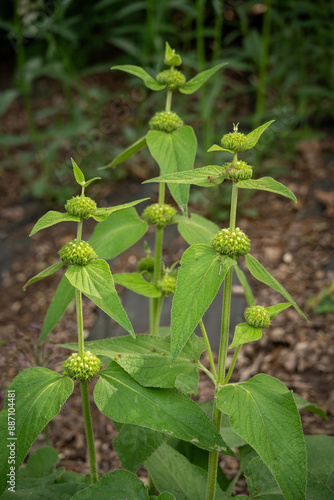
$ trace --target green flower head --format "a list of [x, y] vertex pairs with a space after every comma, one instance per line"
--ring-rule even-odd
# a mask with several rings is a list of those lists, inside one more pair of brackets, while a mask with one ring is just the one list
[[66, 211], [72, 215], [87, 219], [91, 217], [96, 212], [97, 208], [96, 202], [92, 199], [88, 197], [78, 195], [68, 200], [65, 206]]
[[161, 72], [157, 75], [156, 80], [161, 84], [163, 84], [167, 86], [169, 90], [174, 90], [179, 88], [183, 85], [185, 84], [186, 80], [185, 76], [178, 70], [174, 68], [170, 68]]
[[214, 250], [220, 254], [233, 258], [242, 256], [248, 253], [250, 249], [250, 239], [246, 236], [244, 232], [238, 228], [236, 228], [233, 230], [224, 228], [212, 238], [212, 243]]
[[251, 326], [259, 328], [265, 328], [269, 327], [271, 322], [269, 314], [265, 308], [261, 306], [251, 306], [253, 307], [248, 307], [245, 311], [244, 316], [246, 320], [247, 323]]
[[139, 273], [147, 273], [152, 274], [154, 271], [154, 258], [150, 256], [146, 256], [139, 261], [138, 264], [137, 268]]
[[176, 285], [176, 278], [175, 274], [164, 274], [161, 279], [158, 281], [157, 286], [161, 291], [164, 295], [169, 296], [175, 293]]
[[149, 224], [151, 224], [161, 228], [166, 226], [168, 224], [172, 223], [174, 218], [176, 214], [176, 209], [170, 205], [166, 204], [162, 205], [157, 204], [153, 204], [147, 207], [146, 207], [142, 214], [142, 218]]
[[151, 130], [157, 130], [162, 131], [167, 133], [171, 133], [184, 125], [184, 123], [180, 117], [176, 113], [169, 111], [161, 111], [163, 112], [158, 112], [153, 116], [149, 122], [149, 126]]
[[75, 239], [65, 244], [59, 251], [59, 255], [64, 264], [71, 265], [86, 265], [93, 260], [97, 258], [97, 255], [89, 243]]
[[238, 124], [234, 126], [234, 131], [230, 133], [224, 135], [221, 140], [221, 146], [226, 149], [228, 149], [236, 153], [239, 151], [243, 151], [247, 149], [248, 145], [248, 140], [246, 136], [242, 133], [238, 132]]
[[226, 163], [223, 165], [225, 172], [224, 172], [227, 179], [234, 181], [247, 180], [251, 178], [253, 173], [252, 167], [244, 161], [234, 161], [236, 162]]
[[91, 379], [98, 373], [102, 366], [101, 362], [97, 356], [93, 354], [89, 351], [87, 351], [81, 356], [77, 353], [73, 353], [63, 364], [63, 375], [67, 376], [75, 380], [86, 381]]

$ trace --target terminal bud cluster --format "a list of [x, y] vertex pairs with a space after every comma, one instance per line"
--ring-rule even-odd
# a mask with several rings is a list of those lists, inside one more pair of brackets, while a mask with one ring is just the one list
[[161, 291], [164, 295], [169, 296], [175, 293], [176, 285], [176, 276], [172, 274], [164, 274], [161, 279], [158, 281], [157, 286]]
[[162, 131], [167, 133], [171, 133], [179, 128], [181, 128], [184, 124], [183, 120], [175, 113], [170, 111], [162, 111], [156, 113], [149, 122], [149, 126], [151, 130], [157, 130]]
[[185, 84], [186, 80], [185, 76], [178, 70], [174, 68], [170, 68], [161, 72], [156, 76], [156, 80], [161, 84], [167, 85], [168, 89], [170, 90], [174, 90], [179, 88], [183, 85]]
[[245, 318], [247, 323], [251, 326], [259, 328], [265, 328], [269, 327], [271, 322], [269, 314], [266, 309], [262, 306], [251, 306], [246, 309], [244, 315]]
[[63, 375], [67, 376], [75, 380], [85, 381], [89, 380], [95, 376], [100, 370], [102, 365], [100, 359], [89, 351], [86, 351], [82, 356], [77, 353], [73, 353], [63, 364]]
[[230, 163], [226, 163], [223, 165], [226, 178], [234, 181], [247, 180], [251, 178], [253, 173], [252, 167], [244, 161], [238, 160]]
[[97, 208], [96, 202], [92, 199], [86, 196], [78, 195], [68, 200], [65, 206], [66, 211], [72, 215], [87, 219], [91, 217], [96, 212]]
[[166, 204], [162, 205], [157, 204], [153, 204], [147, 207], [146, 207], [142, 214], [142, 218], [149, 224], [151, 224], [161, 228], [165, 227], [168, 224], [172, 223], [174, 218], [176, 214], [176, 209], [170, 205]]
[[65, 244], [59, 251], [59, 255], [64, 264], [71, 265], [86, 265], [93, 260], [97, 259], [97, 255], [89, 243], [75, 239]]
[[238, 228], [232, 230], [228, 228], [223, 229], [212, 238], [212, 243], [214, 250], [220, 254], [233, 258], [242, 256], [248, 253], [250, 249], [250, 239], [246, 236], [244, 232]]
[[236, 153], [239, 151], [244, 151], [247, 149], [248, 145], [248, 140], [246, 136], [242, 133], [235, 131], [224, 135], [221, 140], [221, 146], [226, 149], [227, 149]]

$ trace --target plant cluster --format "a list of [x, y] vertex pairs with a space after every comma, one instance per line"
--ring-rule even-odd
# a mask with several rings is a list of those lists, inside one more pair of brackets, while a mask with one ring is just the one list
[[[239, 151], [252, 149], [272, 122], [267, 122], [246, 135], [236, 129], [208, 151], [226, 152], [233, 157], [230, 165], [209, 165], [194, 169], [197, 142], [193, 129], [186, 124], [172, 129], [153, 129], [113, 160], [109, 166], [115, 166], [146, 145], [159, 166], [160, 176], [146, 181], [159, 183], [158, 202], [147, 207], [140, 217], [135, 208], [144, 199], [114, 207], [99, 208], [94, 200], [86, 197], [85, 190], [96, 178], [87, 180], [76, 162], [72, 161], [75, 180], [81, 188], [81, 195], [68, 199], [65, 212], [49, 211], [33, 227], [31, 234], [61, 222], [74, 221], [78, 224], [76, 238], [59, 250], [60, 260], [29, 280], [25, 288], [67, 266], [48, 311], [40, 338], [42, 343], [62, 316], [75, 296], [79, 342], [62, 344], [62, 348], [74, 351], [64, 362], [62, 373], [39, 367], [27, 369], [17, 376], [8, 389], [5, 408], [0, 415], [0, 428], [4, 443], [7, 436], [15, 451], [15, 465], [11, 466], [12, 450], [9, 445], [0, 450], [0, 485], [3, 499], [23, 497], [44, 498], [52, 493], [56, 498], [82, 500], [96, 496], [101, 499], [170, 500], [186, 499], [227, 500], [232, 498], [247, 499], [243, 494], [233, 498], [234, 486], [242, 473], [246, 479], [251, 498], [271, 498], [296, 500], [333, 498], [333, 438], [326, 436], [303, 436], [298, 408], [307, 407], [325, 417], [323, 411], [294, 394], [280, 381], [266, 374], [259, 374], [244, 382], [230, 382], [242, 345], [259, 340], [275, 315], [292, 306], [306, 319], [300, 308], [283, 286], [250, 253], [250, 238], [236, 226], [238, 191], [257, 189], [279, 194], [295, 202], [295, 195], [285, 186], [270, 177], [252, 178], [252, 168], [238, 159]], [[80, 384], [91, 475], [87, 476], [55, 467], [59, 458], [53, 448], [45, 447], [31, 455], [25, 467], [17, 471], [38, 435], [58, 413], [73, 391], [74, 380]], [[99, 410], [113, 421], [119, 432], [113, 444], [124, 469], [99, 476], [95, 453], [93, 428], [88, 397], [88, 382], [95, 377], [94, 400]], [[224, 229], [198, 215], [187, 215], [190, 185], [219, 190], [224, 182], [232, 183], [229, 227]], [[155, 91], [166, 91], [165, 112], [171, 113], [173, 93], [191, 94], [197, 90], [216, 72], [222, 68], [222, 63], [186, 81], [177, 74], [178, 86], [170, 82], [170, 74], [154, 78], [140, 67], [129, 65], [113, 67], [141, 78], [147, 87]], [[87, 297], [125, 329], [129, 335], [84, 343], [82, 294]], [[115, 290], [115, 283], [119, 283], [149, 299], [150, 334], [136, 334]], [[155, 226], [155, 251], [146, 247], [146, 256], [138, 263], [138, 272], [112, 274], [106, 260], [115, 257], [143, 237], [150, 223]], [[218, 363], [216, 367], [203, 317], [222, 285], [224, 289]], [[163, 239], [165, 225], [174, 223], [189, 246], [178, 263], [173, 263], [168, 269], [163, 260]], [[239, 261], [244, 256], [247, 269], [255, 278], [281, 294], [285, 301], [268, 308], [256, 303]], [[245, 321], [236, 326], [231, 345], [229, 341], [232, 276], [234, 271], [244, 289], [248, 305], [244, 313]], [[215, 401], [205, 405], [198, 404], [190, 396], [197, 393], [200, 370], [206, 373], [215, 387]], [[235, 457], [238, 450], [241, 470], [231, 482], [217, 464], [219, 452]], [[169, 336], [159, 329], [163, 298], [173, 295]], [[90, 216], [98, 223], [89, 241], [82, 241], [83, 221]], [[172, 69], [181, 62], [180, 56], [166, 43], [165, 62]], [[149, 488], [134, 474], [143, 463], [149, 472]], [[165, 203], [166, 183], [179, 211]], [[204, 351], [209, 352], [210, 370], [202, 364], [200, 359]], [[230, 369], [226, 369], [227, 349], [235, 349]], [[15, 425], [9, 418], [12, 412], [15, 394]], [[13, 480], [17, 491], [4, 491]], [[201, 327], [202, 337], [193, 334], [197, 324]], [[247, 169], [247, 178], [238, 176]]]

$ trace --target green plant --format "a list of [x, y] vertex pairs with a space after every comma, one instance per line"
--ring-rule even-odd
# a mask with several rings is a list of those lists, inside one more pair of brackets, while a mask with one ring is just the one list
[[[102, 499], [232, 499], [235, 484], [242, 473], [246, 478], [251, 498], [272, 498], [293, 500], [333, 498], [333, 438], [326, 436], [303, 436], [298, 408], [306, 408], [326, 418], [323, 410], [295, 395], [280, 381], [266, 374], [259, 374], [244, 382], [229, 383], [243, 344], [259, 340], [273, 317], [292, 306], [306, 319], [300, 308], [283, 286], [252, 256], [250, 238], [236, 226], [238, 191], [256, 189], [276, 193], [296, 202], [294, 194], [282, 184], [269, 177], [254, 179], [251, 165], [238, 159], [239, 151], [252, 149], [272, 122], [268, 122], [244, 136], [235, 125], [233, 132], [223, 136], [221, 144], [212, 146], [209, 151], [228, 152], [232, 157], [232, 162], [193, 169], [196, 146], [192, 129], [170, 115], [172, 94], [171, 83], [160, 83], [140, 68], [128, 66], [119, 68], [138, 76], [155, 91], [167, 88], [166, 109], [154, 123], [160, 127], [150, 131], [114, 160], [112, 166], [119, 163], [146, 145], [160, 167], [160, 176], [146, 182], [160, 182], [159, 201], [145, 209], [140, 218], [134, 208], [141, 200], [114, 207], [98, 208], [96, 203], [85, 195], [86, 188], [98, 178], [87, 180], [78, 165], [72, 161], [74, 175], [82, 193], [68, 200], [65, 213], [50, 211], [35, 224], [30, 235], [60, 222], [73, 221], [77, 223], [77, 237], [59, 250], [60, 260], [29, 280], [25, 288], [68, 266], [48, 311], [40, 338], [41, 343], [57, 322], [75, 295], [77, 312], [78, 342], [62, 344], [62, 348], [75, 350], [64, 362], [62, 374], [41, 367], [29, 368], [16, 377], [7, 391], [6, 405], [0, 416], [0, 428], [3, 441], [10, 443], [0, 451], [0, 486], [5, 500], [11, 496], [41, 498], [53, 494], [57, 498], [81, 500], [97, 496]], [[90, 477], [54, 469], [58, 461], [57, 453], [49, 446], [32, 454], [25, 468], [16, 473], [37, 436], [58, 412], [73, 390], [73, 379], [80, 383], [91, 472]], [[95, 376], [99, 377], [94, 390], [94, 400], [100, 411], [113, 420], [119, 431], [113, 443], [124, 469], [108, 473], [99, 478], [95, 455], [93, 431], [89, 407], [87, 384]], [[229, 227], [224, 229], [198, 215], [189, 216], [187, 208], [190, 184], [217, 190], [226, 181], [232, 184]], [[91, 342], [83, 342], [82, 293], [121, 325], [130, 335]], [[139, 272], [112, 275], [105, 258], [111, 258], [128, 248], [145, 234], [149, 223], [156, 226], [155, 255], [145, 246], [147, 256], [139, 263]], [[115, 291], [115, 281], [149, 298], [150, 334], [136, 335]], [[223, 284], [224, 288], [219, 359], [217, 369], [202, 317]], [[163, 229], [167, 223], [177, 223], [179, 231], [189, 245], [180, 262], [167, 268], [162, 261]], [[236, 260], [243, 256], [248, 269], [253, 276], [283, 296], [287, 301], [270, 307], [257, 306], [246, 277]], [[245, 321], [236, 326], [232, 343], [228, 346], [232, 275], [234, 271], [244, 289], [249, 307], [245, 311]], [[205, 372], [215, 386], [215, 401], [205, 405], [195, 403], [189, 396], [197, 391], [199, 370]], [[233, 456], [237, 447], [240, 460], [240, 473], [230, 482], [218, 466], [218, 452]], [[158, 330], [163, 297], [174, 294], [169, 335], [165, 336]], [[181, 92], [195, 90], [220, 68], [216, 67], [180, 85]], [[91, 217], [99, 223], [88, 242], [82, 242], [83, 219]], [[165, 183], [183, 214], [176, 215], [176, 209], [164, 203]], [[149, 489], [134, 474], [143, 463], [149, 471]], [[180, 60], [167, 43], [164, 61], [172, 66]], [[236, 348], [230, 369], [226, 370], [227, 350]], [[207, 369], [199, 360], [204, 351], [208, 352], [211, 369]], [[199, 323], [203, 339], [193, 333]]]

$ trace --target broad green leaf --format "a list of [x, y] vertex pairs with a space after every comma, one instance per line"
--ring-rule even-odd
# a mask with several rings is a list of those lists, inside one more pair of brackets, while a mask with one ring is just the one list
[[220, 230], [219, 226], [207, 219], [197, 214], [191, 214], [189, 218], [185, 216], [177, 216], [176, 221], [178, 225], [178, 231], [189, 245], [198, 244], [209, 244], [211, 240]]
[[233, 154], [234, 154], [233, 150], [227, 149], [215, 144], [214, 145], [210, 147], [207, 151], [207, 152], [220, 151], [224, 151], [229, 152]]
[[252, 179], [240, 181], [237, 182], [236, 185], [238, 188], [247, 189], [251, 189], [262, 190], [271, 192], [279, 194], [292, 200], [295, 202], [297, 202], [295, 195], [286, 186], [270, 177], [263, 177], [258, 179]]
[[269, 313], [270, 319], [273, 319], [277, 314], [293, 305], [293, 302], [286, 302], [288, 303], [283, 303], [277, 304], [273, 306], [267, 307], [265, 308], [268, 313]]
[[220, 69], [228, 63], [222, 63], [213, 67], [198, 74], [193, 78], [180, 87], [178, 90], [184, 94], [191, 94], [198, 90], [204, 83]]
[[109, 266], [105, 260], [97, 259], [84, 266], [77, 265], [69, 267], [65, 275], [73, 286], [81, 291], [101, 309], [132, 335], [135, 336], [131, 323], [125, 311], [122, 306], [115, 288], [113, 278], [111, 274]]
[[[175, 496], [168, 492], [164, 492], [157, 497], [156, 496], [157, 500], [176, 500]], [[150, 497], [150, 499], [153, 498], [155, 497]]]
[[285, 498], [280, 490], [274, 477], [268, 468], [263, 462], [260, 457], [257, 456], [251, 460], [245, 472], [244, 473], [251, 499], [262, 500], [284, 500]]
[[246, 254], [245, 257], [247, 267], [252, 275], [258, 280], [263, 283], [267, 285], [279, 293], [287, 300], [292, 303], [293, 306], [302, 317], [307, 320], [306, 316], [303, 313], [291, 296], [277, 280], [258, 262], [256, 258], [249, 254]]
[[246, 136], [248, 141], [248, 144], [247, 149], [249, 149], [255, 146], [263, 132], [276, 120], [272, 120], [255, 129]]
[[150, 457], [168, 437], [160, 432], [143, 427], [132, 425], [124, 424], [116, 437], [113, 441], [113, 446], [122, 465], [126, 469], [134, 473], [139, 469], [146, 459]]
[[162, 176], [150, 179], [143, 183], [160, 182], [164, 182], [174, 184], [193, 184], [198, 186], [207, 187], [213, 187], [223, 182], [225, 178], [224, 171], [223, 167], [215, 165], [211, 165], [203, 167], [194, 169], [181, 172], [167, 174]]
[[[151, 154], [158, 164], [160, 168], [161, 175], [171, 174], [193, 169], [197, 146], [197, 140], [193, 130], [190, 126], [184, 126], [171, 133], [167, 133], [154, 130], [149, 131], [147, 135], [147, 144]], [[167, 183], [168, 187], [174, 199], [184, 213], [186, 213], [189, 196], [190, 185], [173, 184]]]
[[[64, 377], [55, 372], [45, 368], [38, 367], [25, 370], [15, 378], [7, 391], [5, 406], [3, 410], [0, 414], [0, 436], [8, 436], [7, 445], [13, 444], [15, 451], [15, 468], [18, 469], [22, 463], [30, 448], [40, 433], [51, 419], [60, 412], [62, 406], [73, 391], [73, 381], [67, 377]], [[7, 475], [10, 465], [8, 461], [10, 451], [10, 447], [4, 445], [0, 450], [0, 469], [2, 472], [0, 476], [0, 495], [6, 486]], [[10, 400], [8, 399], [9, 391], [15, 392], [15, 400], [14, 404], [15, 412], [15, 435], [10, 437], [8, 427], [9, 418], [12, 414], [11, 407], [9, 406]]]
[[197, 369], [195, 369], [185, 374], [181, 374], [176, 378], [175, 385], [176, 388], [183, 391], [185, 394], [192, 395], [196, 395], [198, 392], [199, 377], [199, 373]]
[[[170, 337], [154, 337], [150, 335], [140, 334], [134, 339], [128, 336], [124, 336], [85, 343], [85, 348], [89, 349], [93, 354], [106, 356], [114, 360], [139, 383], [144, 386], [167, 388], [171, 388], [175, 386], [178, 375], [190, 373], [199, 367], [198, 360], [206, 347], [203, 339], [193, 334], [189, 339], [183, 351], [175, 362], [171, 365], [171, 360]], [[73, 343], [63, 344], [62, 347], [78, 350], [78, 345]]]
[[329, 483], [334, 471], [334, 436], [318, 435], [310, 435], [305, 437], [307, 452], [307, 457], [308, 469], [316, 478], [329, 486], [333, 487], [334, 485], [330, 485]]
[[319, 480], [315, 475], [308, 471], [307, 476], [307, 483], [306, 500], [334, 500], [334, 491], [328, 487], [325, 483]]
[[102, 222], [108, 218], [111, 214], [127, 209], [147, 200], [148, 198], [144, 198], [146, 199], [135, 200], [137, 201], [127, 203], [125, 204], [112, 207], [98, 208], [94, 214], [91, 216], [98, 222]]
[[326, 413], [324, 409], [313, 403], [311, 403], [299, 395], [295, 393], [293, 394], [295, 401], [296, 405], [299, 410], [304, 409], [320, 416], [323, 420], [328, 421], [328, 418]]
[[80, 217], [72, 215], [67, 212], [63, 213], [56, 211], [49, 211], [41, 217], [38, 221], [34, 226], [29, 235], [30, 236], [34, 235], [34, 234], [43, 229], [54, 225], [61, 222], [67, 221], [71, 221], [80, 222]]
[[243, 288], [248, 306], [254, 306], [255, 304], [255, 299], [251, 289], [248, 282], [245, 274], [239, 266], [237, 263], [234, 268], [234, 269], [241, 284]]
[[43, 327], [39, 339], [39, 345], [44, 341], [47, 336], [53, 329], [57, 324], [67, 309], [69, 305], [74, 298], [75, 294], [75, 289], [64, 275], [59, 284], [57, 288], [51, 303], [49, 307], [45, 317]]
[[212, 451], [224, 451], [224, 453], [234, 455], [232, 451], [226, 446], [210, 420], [202, 409], [193, 401], [181, 392], [176, 389], [147, 388], [140, 385], [116, 363], [112, 362], [108, 367], [100, 373], [100, 377], [95, 387], [94, 394], [95, 402], [101, 412], [116, 422], [132, 424], [150, 428], [171, 436], [191, 442], [200, 448]]
[[56, 272], [64, 265], [62, 261], [60, 261], [45, 269], [36, 275], [32, 278], [23, 286], [23, 290], [25, 291], [28, 286], [45, 278], [46, 277], [50, 276]]
[[100, 169], [105, 169], [116, 166], [129, 158], [134, 154], [142, 149], [146, 146], [146, 136], [145, 136], [141, 138], [140, 138], [116, 157], [113, 161], [108, 164], [104, 166], [99, 168]]
[[38, 449], [30, 455], [26, 465], [24, 468], [19, 470], [18, 473], [19, 477], [24, 478], [30, 477], [31, 478], [41, 478], [48, 475], [52, 472], [59, 461], [59, 457], [56, 449], [50, 446], [45, 446]]
[[229, 347], [230, 349], [246, 343], [259, 340], [262, 336], [262, 329], [252, 326], [247, 323], [241, 323], [236, 326], [232, 343]]
[[146, 233], [148, 225], [145, 221], [140, 218], [134, 208], [129, 208], [123, 211], [117, 212], [103, 222], [97, 225], [89, 241], [89, 242], [101, 258], [108, 259], [112, 259], [130, 247], [135, 243]]
[[76, 180], [79, 185], [83, 186], [85, 182], [85, 177], [83, 173], [76, 163], [72, 157], [71, 160], [73, 168], [74, 175]]
[[178, 273], [177, 284], [172, 307], [171, 316], [172, 360], [175, 360], [207, 309], [210, 305], [217, 293], [221, 284], [224, 279], [229, 268], [236, 262], [228, 257], [219, 256], [209, 245], [197, 244], [189, 247], [184, 253], [181, 260]]
[[85, 188], [89, 186], [91, 183], [96, 181], [97, 180], [101, 180], [101, 177], [95, 177], [87, 181], [83, 184], [83, 188], [84, 186]]
[[94, 499], [99, 500], [118, 500], [122, 499], [133, 500], [149, 500], [148, 491], [143, 482], [134, 474], [126, 470], [115, 470], [115, 471], [107, 473], [98, 480], [98, 482], [82, 490], [73, 496], [70, 500], [90, 500]]
[[125, 287], [138, 294], [142, 295], [146, 297], [161, 297], [161, 292], [154, 284], [149, 282], [145, 280], [141, 274], [137, 273], [121, 273], [119, 274], [115, 274], [113, 275], [115, 283], [119, 284]]
[[273, 474], [287, 500], [305, 500], [306, 478], [306, 452], [302, 428], [298, 411], [291, 392], [279, 380], [264, 374], [259, 374], [246, 382], [228, 385], [221, 388], [216, 397], [216, 402], [219, 409], [230, 416], [230, 422], [232, 429], [254, 448]]
[[18, 500], [20, 499], [25, 500], [29, 499], [38, 500], [68, 500], [72, 499], [75, 494], [79, 491], [83, 489], [87, 488], [87, 484], [73, 483], [62, 483], [60, 484], [44, 484], [33, 487], [20, 489], [16, 489], [14, 494], [9, 491], [5, 491], [1, 496], [1, 500]]
[[148, 73], [140, 67], [133, 65], [120, 65], [116, 66], [112, 66], [111, 70], [119, 70], [138, 77], [144, 82], [145, 86], [152, 90], [157, 91], [162, 89], [166, 87], [166, 85], [160, 84]]
[[[207, 476], [207, 472], [201, 468], [192, 464], [186, 457], [167, 444], [163, 443], [145, 462], [145, 466], [148, 470], [153, 479], [155, 485], [159, 491], [169, 491], [179, 500], [202, 500], [206, 498]], [[215, 500], [226, 500], [233, 498], [221, 490], [218, 484], [216, 488]]]

